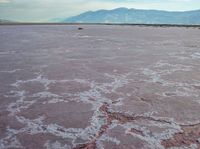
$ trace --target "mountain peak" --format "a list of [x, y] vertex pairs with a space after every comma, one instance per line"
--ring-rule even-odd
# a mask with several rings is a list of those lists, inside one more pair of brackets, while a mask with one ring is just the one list
[[128, 8], [124, 7], [120, 7], [116, 8], [111, 10], [130, 10]]
[[123, 7], [119, 7], [121, 8], [117, 8], [110, 10], [105, 10], [103, 9], [95, 11], [88, 11], [77, 16], [71, 17], [64, 20], [63, 22], [76, 23], [124, 23], [153, 24], [182, 24], [195, 25], [200, 24], [200, 10], [187, 11], [179, 12], [172, 11], [168, 12], [169, 11], [154, 10], [134, 9], [130, 9]]

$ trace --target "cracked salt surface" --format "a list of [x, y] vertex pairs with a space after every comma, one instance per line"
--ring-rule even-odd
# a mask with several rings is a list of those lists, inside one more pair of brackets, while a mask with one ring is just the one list
[[71, 149], [71, 146], [64, 144], [66, 145], [63, 145], [59, 142], [57, 141], [53, 143], [50, 143], [50, 141], [47, 141], [44, 146], [48, 149]]
[[195, 52], [195, 53], [191, 55], [192, 59], [200, 59], [200, 53], [199, 52]]
[[[1, 84], [0, 91], [3, 94], [0, 106], [0, 148], [4, 149], [11, 148], [34, 148], [61, 149], [105, 149], [114, 148], [118, 149], [125, 148], [152, 148], [150, 149], [178, 148], [193, 149], [200, 148], [199, 122], [200, 102], [199, 98], [200, 92], [200, 87], [199, 67], [196, 63], [200, 55], [195, 48], [184, 45], [182, 40], [187, 40], [191, 44], [199, 40], [198, 31], [189, 29], [179, 28], [158, 28], [161, 30], [167, 30], [167, 32], [160, 32], [155, 28], [150, 27], [106, 26], [86, 26], [87, 29], [80, 33], [71, 26], [26, 26], [22, 27], [16, 26], [12, 28], [1, 27], [0, 30], [4, 29], [4, 36], [0, 36], [0, 45], [5, 36], [10, 37], [11, 34], [18, 37], [9, 41], [9, 45], [2, 47], [5, 51], [0, 51], [0, 56], [5, 59], [0, 59], [0, 75]], [[17, 46], [18, 40], [22, 41], [27, 38], [30, 39], [29, 45]], [[28, 29], [32, 34], [25, 34], [22, 38], [21, 33], [25, 33]], [[181, 34], [188, 39], [180, 39], [177, 35]], [[193, 37], [188, 37], [188, 31], [193, 33]], [[4, 67], [5, 63], [9, 63], [10, 68]], [[28, 141], [32, 141], [36, 143], [34, 147]], [[12, 46], [12, 52], [5, 52], [10, 50], [10, 46]], [[24, 53], [22, 59], [19, 51]], [[4, 74], [9, 74], [10, 79]], [[134, 35], [140, 35], [137, 39]], [[150, 42], [146, 37], [152, 39]], [[179, 43], [175, 44], [176, 39]], [[40, 31], [44, 30], [45, 34]]]
[[13, 70], [1, 71], [0, 72], [7, 73], [14, 73], [21, 70], [22, 69], [15, 69]]

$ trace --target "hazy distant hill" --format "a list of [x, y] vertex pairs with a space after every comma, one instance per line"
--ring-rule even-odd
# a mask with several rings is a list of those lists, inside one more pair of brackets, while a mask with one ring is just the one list
[[0, 24], [7, 23], [12, 23], [12, 21], [1, 19], [0, 20]]
[[108, 10], [89, 11], [76, 16], [65, 19], [61, 22], [80, 23], [132, 23], [151, 24], [200, 24], [200, 10], [188, 11], [180, 12], [158, 11], [160, 10], [146, 10], [134, 9], [120, 8], [116, 8], [118, 9]]

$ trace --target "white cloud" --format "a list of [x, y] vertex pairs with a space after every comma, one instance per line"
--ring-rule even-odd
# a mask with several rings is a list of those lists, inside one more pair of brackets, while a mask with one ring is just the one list
[[0, 3], [10, 3], [12, 1], [10, 0], [0, 0]]

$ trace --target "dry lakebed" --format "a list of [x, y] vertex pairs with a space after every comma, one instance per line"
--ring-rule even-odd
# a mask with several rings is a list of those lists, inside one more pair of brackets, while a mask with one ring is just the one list
[[200, 149], [200, 29], [193, 27], [164, 27], [142, 26], [97, 25], [5, 25], [0, 27], [0, 149], [166, 149]]

